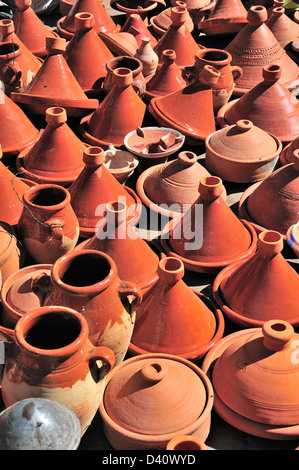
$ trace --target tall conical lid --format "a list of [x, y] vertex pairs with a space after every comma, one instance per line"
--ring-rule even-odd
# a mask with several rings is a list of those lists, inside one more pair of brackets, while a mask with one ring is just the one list
[[273, 231], [264, 231], [258, 235], [257, 252], [249, 259], [230, 272], [220, 285], [221, 295], [226, 305], [239, 316], [252, 321], [263, 322], [274, 319], [279, 319], [294, 323], [299, 323], [299, 277], [297, 273], [285, 259], [281, 253], [284, 243], [281, 233]]
[[131, 33], [135, 38], [139, 47], [142, 43], [141, 38], [144, 37], [150, 37], [151, 41], [150, 42], [151, 47], [154, 48], [158, 41], [151, 33], [144, 21], [139, 14], [131, 13], [127, 18], [124, 24], [121, 28], [120, 32], [124, 32]]
[[255, 332], [251, 332], [236, 339], [226, 348], [214, 365], [212, 379], [215, 391], [221, 400], [234, 412], [255, 422], [282, 426], [299, 425], [299, 404], [298, 400], [299, 366], [296, 349], [299, 337], [291, 325], [284, 321], [275, 319], [267, 322]]
[[241, 95], [252, 89], [255, 85], [259, 84], [263, 76], [263, 68], [269, 64], [269, 56], [270, 58], [270, 64], [278, 64], [281, 68], [281, 75], [280, 82], [287, 88], [295, 88], [298, 84], [298, 79], [299, 69], [297, 64], [288, 56], [266, 24], [267, 18], [267, 11], [265, 7], [258, 5], [250, 8], [247, 15], [248, 23], [234, 38], [225, 49], [232, 55], [232, 65], [236, 65], [241, 67], [243, 72], [241, 76], [236, 78], [234, 92], [235, 95]]
[[208, 35], [213, 35], [229, 33], [238, 33], [247, 23], [247, 11], [241, 0], [217, 0], [216, 4], [212, 12], [205, 18], [198, 23], [198, 29], [204, 32]]
[[272, 32], [278, 41], [280, 45], [284, 48], [291, 42], [297, 39], [299, 35], [299, 24], [294, 21], [285, 14], [285, 9], [282, 5], [278, 7], [274, 7], [271, 11], [271, 13], [266, 23], [268, 27]]

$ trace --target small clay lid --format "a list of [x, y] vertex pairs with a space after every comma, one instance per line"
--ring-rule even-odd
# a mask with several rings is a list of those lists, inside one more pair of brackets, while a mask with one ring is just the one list
[[147, 354], [138, 356], [138, 360], [124, 361], [108, 383], [104, 395], [104, 405], [107, 413], [112, 420], [120, 426], [129, 431], [147, 435], [157, 435], [166, 434], [178, 431], [192, 424], [199, 418], [205, 407], [207, 396], [206, 388], [201, 378], [193, 369], [171, 355], [167, 357]]
[[260, 161], [268, 158], [276, 153], [278, 149], [278, 143], [274, 136], [255, 126], [250, 120], [243, 119], [237, 121], [234, 125], [218, 130], [209, 136], [208, 140], [209, 146], [212, 151], [223, 157], [231, 160], [248, 162], [251, 161]]

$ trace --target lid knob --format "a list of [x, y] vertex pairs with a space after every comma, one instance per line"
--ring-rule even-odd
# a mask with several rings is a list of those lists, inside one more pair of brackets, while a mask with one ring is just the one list
[[271, 320], [264, 323], [262, 330], [264, 337], [264, 343], [265, 348], [271, 351], [278, 351], [284, 349], [292, 338], [294, 334], [294, 330], [293, 326], [286, 322], [282, 320]]

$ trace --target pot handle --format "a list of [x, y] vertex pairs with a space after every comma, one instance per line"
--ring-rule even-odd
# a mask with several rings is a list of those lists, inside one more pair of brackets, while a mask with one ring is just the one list
[[58, 218], [46, 220], [45, 224], [49, 226], [51, 234], [53, 238], [58, 240], [62, 240], [64, 234], [63, 221], [60, 219]]
[[238, 79], [238, 78], [242, 77], [243, 73], [243, 71], [241, 67], [234, 65], [232, 66], [231, 67], [231, 71], [233, 75], [234, 80]]
[[133, 311], [141, 304], [143, 296], [141, 289], [134, 283], [133, 282], [121, 281], [119, 287], [119, 293], [121, 298], [123, 297], [127, 297], [132, 296], [136, 298], [131, 302], [132, 310]]
[[4, 82], [8, 85], [15, 86], [19, 86], [19, 84], [21, 77], [22, 73], [21, 69], [19, 65], [15, 63], [16, 64], [9, 64], [4, 73]]
[[106, 373], [107, 373], [114, 367], [115, 363], [115, 356], [113, 351], [109, 348], [105, 346], [98, 346], [100, 347], [95, 347], [89, 352], [88, 356], [88, 360], [91, 364], [91, 369], [95, 365], [96, 365], [97, 375], [97, 381], [101, 380], [100, 379], [100, 373], [103, 365], [103, 363], [106, 368]]

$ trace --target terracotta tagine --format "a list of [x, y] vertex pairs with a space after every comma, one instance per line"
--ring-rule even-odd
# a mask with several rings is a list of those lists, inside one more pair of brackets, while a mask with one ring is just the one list
[[36, 143], [20, 152], [16, 161], [18, 171], [28, 179], [40, 183], [50, 183], [64, 186], [68, 186], [75, 180], [82, 170], [84, 166], [83, 159], [83, 155], [86, 145], [81, 141], [67, 124], [67, 117], [65, 109], [60, 107], [51, 107], [46, 110], [46, 118], [47, 125], [40, 138]]
[[[281, 254], [284, 244], [282, 235], [274, 231], [264, 231], [259, 234], [256, 253], [248, 260], [227, 267], [219, 273], [214, 282], [213, 289], [214, 299], [223, 312], [232, 322], [245, 327], [259, 327], [269, 320], [278, 319], [286, 321], [296, 327], [299, 323], [298, 295], [299, 283], [299, 277], [297, 273]], [[254, 278], [250, 275], [254, 271]]]
[[172, 220], [164, 228], [161, 235], [161, 242], [164, 249], [169, 256], [173, 256], [182, 260], [186, 270], [208, 273], [215, 272], [234, 262], [245, 260], [255, 252], [257, 239], [256, 232], [250, 223], [238, 219], [231, 209], [222, 198], [223, 186], [221, 179], [215, 176], [211, 176], [201, 179], [199, 186], [199, 196], [196, 202], [182, 216]]
[[7, 328], [14, 329], [17, 322], [23, 315], [34, 309], [42, 306], [46, 295], [47, 295], [50, 281], [50, 276], [52, 265], [50, 264], [37, 264], [24, 267], [13, 273], [4, 281], [0, 294], [2, 307], [1, 324]]
[[299, 104], [295, 96], [281, 83], [280, 79], [282, 71], [281, 66], [275, 64], [263, 67], [263, 80], [257, 85], [238, 99], [230, 101], [219, 110], [217, 116], [217, 122], [220, 127], [224, 127], [234, 124], [241, 119], [246, 119], [252, 121], [254, 125], [267, 132], [279, 138], [282, 143], [289, 143], [297, 138], [299, 130]]
[[134, 329], [130, 344], [129, 351], [132, 354], [162, 353], [173, 354], [194, 361], [198, 360], [223, 336], [224, 328], [224, 321], [221, 314], [205, 296], [189, 288], [182, 278], [185, 273], [183, 262], [176, 258], [166, 257], [159, 261], [158, 272], [158, 279], [151, 290], [149, 295], [145, 298], [137, 311]]
[[171, 9], [171, 19], [172, 23], [164, 34], [159, 40], [157, 44], [154, 48], [155, 53], [158, 55], [159, 63], [161, 63], [164, 50], [171, 49], [175, 51], [176, 55], [176, 62], [178, 66], [183, 67], [193, 65], [194, 60], [194, 56], [200, 47], [194, 39], [186, 25], [187, 15], [187, 10], [185, 7], [177, 6]]
[[15, 1], [17, 8], [13, 15], [12, 19], [14, 26], [16, 35], [29, 50], [35, 56], [43, 58], [48, 54], [46, 43], [46, 38], [50, 37], [54, 38], [58, 36], [57, 33], [48, 28], [37, 15], [31, 7], [33, 1], [29, 0], [17, 0]]
[[128, 210], [128, 215], [133, 217], [135, 224], [139, 220], [141, 213], [141, 203], [138, 197], [133, 190], [126, 186], [119, 183], [104, 165], [105, 161], [105, 155], [103, 149], [96, 147], [90, 147], [85, 149], [83, 159], [85, 166], [81, 173], [68, 189], [71, 196], [72, 206], [79, 222], [80, 230], [80, 237], [89, 238], [95, 234], [97, 228], [104, 216], [106, 204], [112, 201], [124, 202], [127, 206]]
[[116, 147], [120, 147], [123, 145], [124, 137], [131, 131], [142, 125], [146, 108], [145, 104], [137, 94], [132, 86], [133, 78], [132, 72], [128, 69], [124, 68], [118, 68], [113, 71], [113, 83], [114, 85], [110, 91], [94, 112], [82, 118], [80, 125], [81, 134], [84, 140], [91, 145], [103, 147], [106, 150], [111, 143]]
[[290, 227], [289, 228], [286, 235], [287, 242], [288, 244], [292, 249], [298, 258], [299, 258], [299, 238], [298, 234], [299, 224], [298, 222], [295, 224], [294, 224]]
[[208, 136], [205, 143], [206, 147], [205, 162], [207, 169], [212, 173], [227, 181], [238, 183], [246, 183], [255, 182], [263, 179], [270, 175], [275, 168], [280, 154], [282, 150], [282, 144], [277, 137], [266, 132], [253, 125], [251, 121], [243, 119], [236, 122], [236, 124], [217, 130]]
[[44, 305], [60, 305], [73, 308], [84, 316], [89, 326], [89, 338], [94, 346], [107, 346], [114, 352], [116, 364], [122, 362], [126, 354], [133, 331], [135, 319], [135, 311], [142, 299], [142, 294], [139, 288], [133, 283], [119, 279], [116, 265], [110, 256], [97, 250], [76, 250], [60, 258], [53, 264], [51, 275], [51, 285], [48, 295], [45, 299]]
[[142, 37], [150, 37], [150, 44], [152, 48], [158, 43], [157, 39], [153, 36], [151, 32], [140, 15], [135, 13], [128, 16], [124, 24], [121, 28], [120, 32], [124, 32], [131, 33], [135, 38], [139, 48], [142, 42]]
[[[99, 409], [103, 423], [105, 435], [113, 448], [117, 450], [135, 450], [164, 449], [171, 439], [181, 434], [193, 435], [205, 441], [210, 431], [211, 410], [213, 405], [213, 393], [211, 382], [199, 367], [187, 360], [172, 355], [156, 353], [138, 356], [128, 359], [112, 370], [108, 377], [103, 399]], [[137, 417], [136, 409], [140, 410]]]
[[25, 255], [24, 250], [18, 239], [17, 234], [14, 228], [8, 224], [1, 221], [0, 224], [0, 244], [1, 248], [0, 253], [0, 261], [1, 281], [1, 285], [3, 285], [9, 276], [21, 269], [24, 263], [25, 259]]
[[293, 162], [276, 170], [264, 180], [254, 184], [245, 190], [240, 199], [239, 204], [239, 215], [247, 220], [251, 220], [251, 223], [258, 233], [264, 230], [274, 230], [280, 232], [285, 238], [288, 228], [298, 221], [298, 214], [299, 210], [298, 203], [298, 186], [299, 180], [298, 176], [299, 164], [299, 150], [295, 150], [293, 156]]
[[[114, 365], [114, 354], [108, 347], [93, 347], [88, 338], [88, 326], [84, 317], [73, 309], [58, 307], [42, 307], [32, 310], [17, 322], [11, 342], [6, 344], [5, 364], [1, 384], [2, 397], [6, 407], [11, 406], [20, 400], [33, 397], [40, 398], [54, 399], [67, 406], [75, 413], [80, 422], [82, 436], [90, 424], [96, 412], [102, 398], [105, 375]], [[84, 398], [89, 395], [89, 401]]]
[[146, 89], [146, 82], [142, 72], [143, 68], [142, 62], [138, 58], [134, 57], [126, 56], [117, 56], [108, 61], [106, 64], [107, 73], [103, 83], [103, 88], [105, 93], [108, 94], [113, 87], [113, 71], [119, 68], [123, 68], [130, 69], [132, 73], [133, 77], [132, 87], [140, 98], [144, 96]]
[[[172, 6], [163, 10], [158, 14], [156, 16], [152, 16], [149, 20], [150, 20], [150, 24], [154, 32], [159, 39], [161, 38], [172, 24], [171, 17], [171, 12]], [[188, 11], [187, 13], [186, 20], [185, 24], [191, 34], [194, 29], [194, 25], [193, 20]], [[187, 6], [185, 2], [180, 0], [176, 0], [174, 6], [180, 6], [186, 8]]]
[[[80, 422], [76, 415], [70, 408], [63, 404], [56, 401], [43, 398], [29, 398], [18, 401], [10, 407], [3, 410], [0, 415], [0, 450], [9, 450], [76, 450], [80, 444], [81, 438], [81, 429]], [[39, 423], [40, 434], [35, 432], [36, 423]]]
[[213, 95], [212, 88], [217, 82], [221, 73], [212, 66], [206, 65], [200, 72], [197, 80], [178, 91], [165, 96], [153, 98], [150, 102], [148, 108], [151, 114], [160, 125], [174, 128], [186, 136], [186, 143], [197, 146], [199, 142], [205, 140], [208, 135], [216, 130], [213, 106]]
[[135, 57], [139, 59], [143, 66], [142, 72], [145, 78], [147, 79], [155, 74], [158, 66], [159, 59], [157, 55], [153, 49], [151, 45], [151, 37], [141, 37], [141, 42], [136, 52]]
[[158, 278], [157, 272], [159, 260], [161, 255], [154, 250], [151, 243], [141, 238], [133, 227], [131, 218], [127, 214], [127, 207], [123, 202], [111, 201], [106, 206], [103, 222], [95, 235], [91, 238], [79, 244], [78, 249], [98, 250], [103, 252], [110, 256], [114, 261], [117, 267], [119, 277], [127, 281], [135, 283], [141, 290], [144, 295], [155, 283]]
[[297, 138], [288, 144], [284, 146], [280, 155], [280, 163], [282, 166], [292, 163], [293, 158], [293, 154], [295, 150], [299, 149], [299, 135]]
[[99, 36], [111, 51], [116, 57], [126, 55], [124, 56], [134, 57], [138, 47], [137, 41], [134, 35], [130, 33], [126, 32], [122, 32], [120, 32], [108, 33], [99, 32]]
[[285, 9], [283, 6], [272, 8], [270, 16], [266, 22], [266, 24], [272, 32], [278, 41], [281, 47], [285, 48], [289, 44], [298, 38], [299, 34], [299, 25], [285, 14]]
[[[281, 66], [281, 72], [280, 83], [288, 89], [294, 89], [298, 84], [298, 79], [299, 69], [297, 64], [288, 56], [266, 24], [267, 18], [267, 11], [265, 7], [258, 5], [250, 8], [247, 15], [248, 23], [232, 40], [225, 49], [232, 57], [232, 65], [236, 65], [240, 66], [243, 72], [241, 76], [236, 79], [235, 83], [234, 94], [240, 96], [247, 92], [260, 83], [263, 77], [263, 68], [273, 64]], [[271, 62], [264, 57], [271, 55]]]
[[199, 23], [197, 27], [199, 31], [204, 33], [209, 36], [234, 33], [238, 33], [247, 23], [247, 11], [241, 0], [217, 0], [215, 7], [211, 13]]
[[44, 114], [49, 106], [60, 106], [65, 108], [68, 116], [81, 116], [92, 109], [96, 109], [98, 103], [98, 99], [88, 99], [81, 87], [75, 78], [64, 57], [66, 46], [66, 40], [62, 38], [47, 38], [46, 42], [47, 46], [48, 54], [38, 73], [22, 93], [12, 93], [11, 96], [14, 101], [23, 105], [24, 109], [34, 114]]
[[57, 30], [59, 35], [65, 39], [70, 40], [75, 33], [76, 29], [75, 22], [75, 15], [78, 13], [84, 12], [93, 14], [95, 22], [95, 26], [94, 26], [96, 33], [104, 32], [106, 33], [120, 31], [120, 26], [115, 24], [113, 19], [108, 13], [104, 5], [100, 0], [75, 0], [74, 4], [69, 11], [67, 15], [59, 19], [57, 23]]
[[176, 64], [176, 54], [174, 50], [167, 49], [163, 51], [162, 58], [162, 62], [160, 66], [156, 72], [149, 80], [146, 84], [146, 89], [145, 96], [147, 100], [160, 96], [164, 96], [174, 92], [180, 90], [185, 87], [187, 83], [183, 76], [181, 68]]
[[260, 429], [275, 428], [283, 435], [285, 426], [289, 431], [291, 427], [298, 429], [299, 418], [298, 413], [298, 399], [296, 394], [298, 378], [298, 363], [296, 347], [298, 340], [298, 335], [289, 323], [281, 320], [274, 319], [267, 322], [255, 332], [248, 333], [232, 341], [221, 354], [214, 366], [212, 374], [212, 380], [217, 399], [236, 416], [240, 418], [239, 422], [242, 427], [243, 417], [251, 423], [251, 428], [246, 431], [250, 433], [255, 429], [258, 433]]
[[196, 436], [185, 435], [187, 436], [178, 436], [172, 439], [167, 443], [166, 448], [167, 451], [174, 451], [187, 450], [191, 451], [200, 450], [207, 450], [207, 447], [205, 443], [200, 439], [195, 437]]
[[231, 65], [232, 57], [227, 51], [210, 48], [201, 48], [195, 55], [195, 62], [193, 66], [185, 69], [189, 83], [196, 81], [200, 72], [205, 65], [211, 65], [220, 72], [220, 76], [216, 84], [212, 85], [213, 95], [213, 101], [214, 111], [218, 111], [219, 108], [228, 102], [232, 95], [235, 85], [235, 80], [243, 74], [242, 70], [239, 66]]
[[175, 154], [183, 145], [185, 140], [185, 136], [179, 132], [171, 128], [148, 126], [150, 127], [137, 127], [137, 129], [128, 133], [125, 137], [124, 142], [126, 148], [132, 153], [138, 156], [139, 162], [138, 171], [141, 173], [148, 168], [154, 165], [166, 162], [169, 156]]
[[138, 158], [133, 155], [129, 152], [123, 150], [117, 149], [111, 144], [105, 152], [105, 162], [104, 164], [109, 171], [121, 184], [125, 184], [127, 180], [133, 173], [139, 163]]
[[94, 16], [90, 13], [82, 12], [76, 14], [74, 23], [76, 28], [76, 32], [68, 44], [66, 50], [64, 57], [74, 76], [84, 92], [85, 93], [96, 93], [101, 89], [103, 81], [107, 73], [106, 63], [114, 57], [112, 53], [97, 34], [94, 27], [95, 23]]

